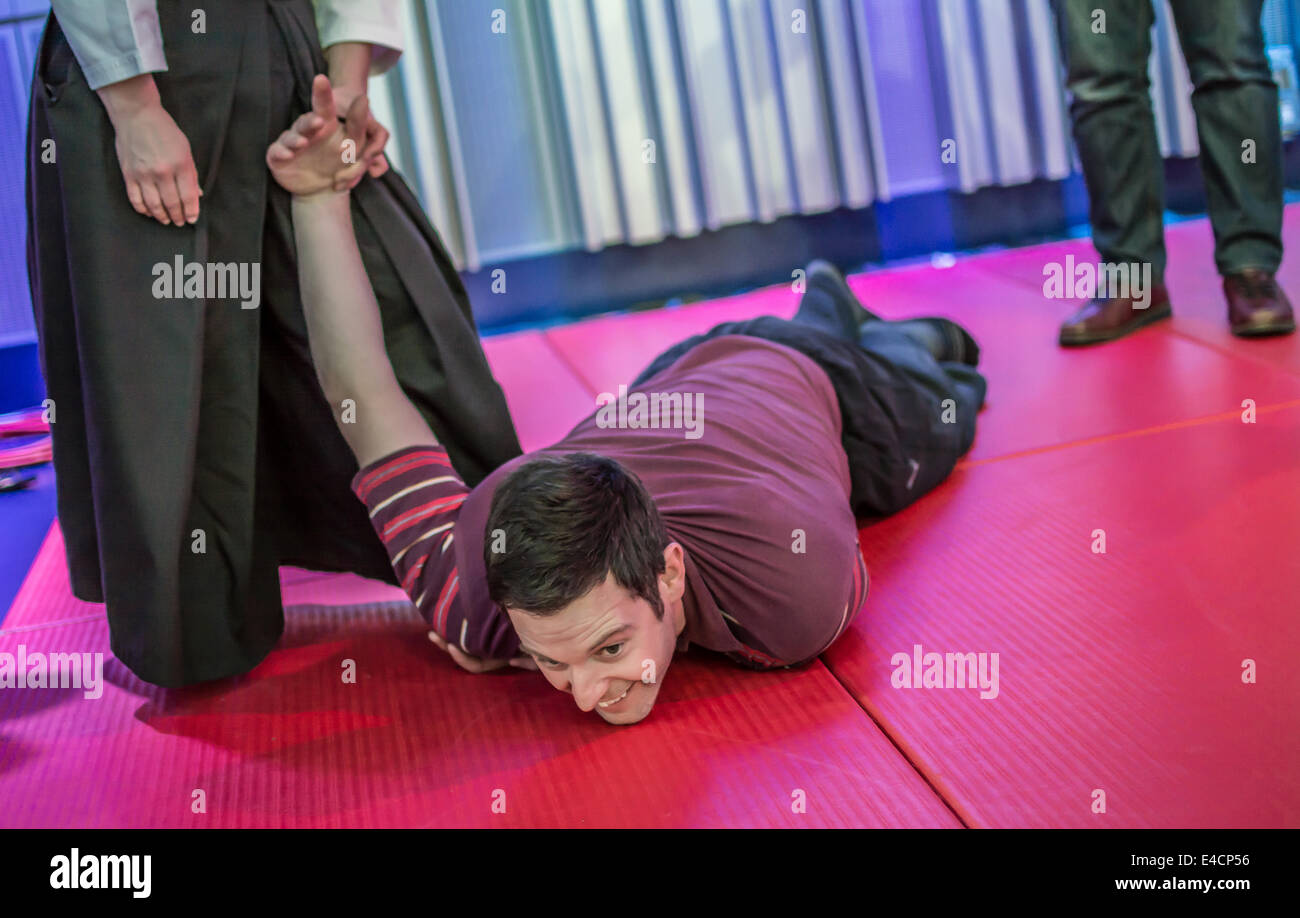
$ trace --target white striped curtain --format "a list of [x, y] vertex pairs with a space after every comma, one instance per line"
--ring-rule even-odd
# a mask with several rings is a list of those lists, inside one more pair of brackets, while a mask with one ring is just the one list
[[[648, 243], [746, 222], [864, 206], [889, 197], [947, 189], [964, 191], [1068, 176], [1074, 164], [1052, 12], [1044, 0], [414, 0], [407, 5], [408, 51], [376, 94], [376, 111], [394, 130], [394, 164], [411, 179], [459, 266], [473, 270], [494, 263], [566, 249]], [[1192, 156], [1197, 150], [1188, 79], [1165, 0], [1159, 0], [1150, 67], [1158, 131], [1163, 155]], [[956, 162], [941, 161], [945, 140], [955, 140]]]
[[[932, 70], [944, 80], [938, 95], [949, 103], [941, 107], [940, 123], [957, 143], [957, 181], [949, 186], [967, 192], [986, 186], [1019, 184], [1037, 178], [1061, 179], [1078, 166], [1069, 134], [1068, 100], [1062, 89], [1063, 72], [1056, 39], [1054, 15], [1047, 0], [933, 0], [924, 6], [933, 18], [931, 49], [938, 54]], [[1167, 0], [1157, 0], [1148, 69], [1159, 145], [1163, 157], [1192, 157], [1199, 152], [1191, 97], [1192, 88]]]

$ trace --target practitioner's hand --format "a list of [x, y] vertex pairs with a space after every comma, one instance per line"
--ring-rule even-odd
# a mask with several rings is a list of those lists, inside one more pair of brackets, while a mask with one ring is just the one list
[[502, 668], [506, 666], [513, 666], [523, 669], [538, 670], [536, 663], [530, 656], [523, 655], [508, 660], [500, 659], [484, 659], [468, 655], [458, 646], [446, 641], [434, 631], [429, 631], [428, 636], [430, 641], [448, 652], [456, 663], [464, 669], [473, 673], [482, 673]]
[[325, 75], [317, 75], [313, 83], [313, 110], [300, 116], [267, 150], [266, 162], [276, 182], [295, 195], [304, 197], [330, 191], [342, 191], [352, 188], [368, 170], [363, 156], [366, 125], [370, 114], [366, 96], [357, 96], [347, 113], [346, 125], [339, 122], [331, 87]]
[[[389, 170], [389, 164], [383, 152], [390, 135], [388, 129], [374, 117], [371, 111], [366, 123], [364, 148], [358, 157], [358, 161], [366, 163], [366, 174], [377, 178]], [[363, 93], [334, 84], [333, 89], [336, 111], [347, 112], [357, 97]], [[355, 181], [361, 180], [359, 175]]]
[[151, 75], [144, 74], [101, 88], [98, 93], [115, 128], [115, 148], [130, 203], [139, 214], [152, 217], [165, 225], [195, 224], [199, 216], [199, 199], [202, 194], [188, 139], [162, 105]]
[[[368, 42], [354, 41], [339, 41], [324, 49], [328, 75], [333, 91], [337, 112], [348, 112], [356, 97], [367, 94], [370, 72], [376, 48]], [[388, 171], [389, 164], [382, 152], [390, 133], [372, 114], [366, 122], [365, 143], [359, 159], [367, 164], [366, 173], [376, 178]]]

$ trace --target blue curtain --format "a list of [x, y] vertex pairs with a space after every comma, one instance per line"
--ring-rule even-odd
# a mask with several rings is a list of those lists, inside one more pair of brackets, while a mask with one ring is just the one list
[[34, 67], [35, 53], [49, 5], [41, 0], [0, 0], [0, 219], [3, 223], [0, 233], [0, 347], [27, 344], [35, 340], [35, 330], [26, 275], [24, 183], [28, 94]]

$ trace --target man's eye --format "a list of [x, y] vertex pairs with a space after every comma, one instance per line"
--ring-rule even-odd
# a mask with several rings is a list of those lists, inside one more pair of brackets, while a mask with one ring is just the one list
[[622, 642], [614, 645], [610, 645], [602, 649], [601, 653], [606, 653], [609, 657], [617, 656], [622, 647], [624, 646]]

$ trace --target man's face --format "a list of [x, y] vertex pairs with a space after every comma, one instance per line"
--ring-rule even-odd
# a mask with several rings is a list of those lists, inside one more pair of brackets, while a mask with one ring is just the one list
[[657, 582], [665, 612], [662, 620], [657, 619], [649, 602], [617, 584], [611, 572], [599, 586], [553, 615], [537, 616], [513, 609], [507, 610], [525, 653], [534, 656], [540, 670], [556, 689], [570, 693], [582, 711], [594, 711], [610, 724], [625, 725], [643, 720], [651, 711], [685, 622], [681, 604], [685, 581], [682, 548], [674, 542], [665, 551], [666, 569]]

